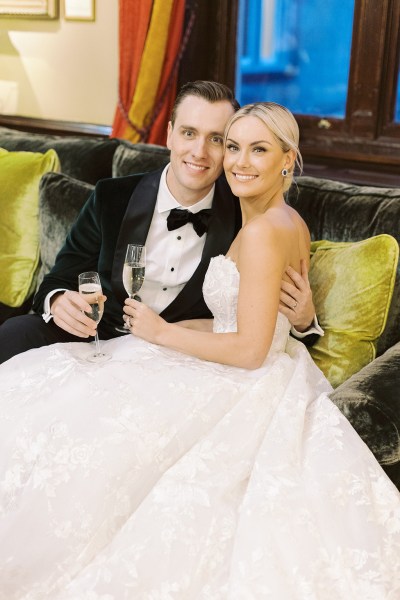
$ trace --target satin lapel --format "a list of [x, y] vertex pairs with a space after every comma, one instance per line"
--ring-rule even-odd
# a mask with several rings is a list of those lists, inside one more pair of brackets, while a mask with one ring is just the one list
[[181, 319], [181, 313], [190, 314], [190, 308], [202, 295], [202, 287], [205, 275], [211, 258], [220, 254], [226, 254], [232, 242], [236, 235], [238, 227], [237, 217], [238, 211], [237, 212], [238, 201], [232, 194], [224, 178], [220, 178], [216, 184], [212, 208], [212, 215], [200, 263], [191, 278], [175, 299], [161, 314], [166, 320], [172, 321]]
[[119, 300], [123, 302], [127, 295], [122, 282], [122, 273], [126, 252], [127, 244], [132, 243], [145, 244], [155, 207], [159, 186], [162, 169], [161, 170], [145, 175], [137, 185], [129, 201], [121, 226], [115, 251], [112, 270], [112, 286]]

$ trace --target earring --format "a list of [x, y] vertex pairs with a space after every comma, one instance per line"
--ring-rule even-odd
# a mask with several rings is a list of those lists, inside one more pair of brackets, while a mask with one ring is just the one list
[[288, 175], [288, 171], [285, 167], [284, 169], [282, 169], [281, 173], [283, 177], [286, 177]]

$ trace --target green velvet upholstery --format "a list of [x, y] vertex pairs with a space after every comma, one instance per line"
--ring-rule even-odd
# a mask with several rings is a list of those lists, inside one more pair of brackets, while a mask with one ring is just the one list
[[346, 416], [400, 490], [400, 347], [399, 343], [375, 360], [345, 382], [330, 395], [332, 400]]
[[96, 137], [74, 136], [60, 136], [43, 134], [27, 133], [3, 127], [0, 127], [0, 146], [11, 151], [24, 151], [45, 152], [49, 149], [55, 149], [59, 158], [62, 172], [80, 180], [93, 184], [102, 178], [111, 177], [113, 156], [119, 144], [119, 140]]
[[115, 153], [113, 160], [113, 167], [112, 171], [113, 177], [125, 176], [133, 174], [138, 174], [143, 173], [163, 167], [169, 162], [169, 151], [166, 147], [153, 144], [145, 144], [141, 143], [135, 144], [121, 140], [121, 142]]
[[4, 305], [10, 307], [19, 307], [24, 304], [34, 290], [35, 278], [39, 261], [39, 230], [38, 223], [39, 183], [43, 173], [59, 169], [59, 160], [54, 150], [48, 150], [45, 154], [28, 152], [9, 152], [4, 149], [0, 149], [0, 302]]
[[399, 249], [397, 241], [391, 236], [384, 234], [358, 242], [337, 242], [321, 241], [312, 243], [312, 254], [309, 277], [318, 319], [325, 333], [309, 350], [312, 358], [335, 388], [375, 358], [376, 354], [376, 343], [385, 326], [393, 291], [398, 261]]
[[38, 288], [45, 274], [49, 272], [54, 264], [57, 253], [63, 245], [66, 237], [81, 208], [88, 198], [93, 190], [94, 186], [60, 173], [48, 173], [41, 178], [39, 189], [39, 223], [41, 244], [40, 249], [41, 268], [37, 280]]

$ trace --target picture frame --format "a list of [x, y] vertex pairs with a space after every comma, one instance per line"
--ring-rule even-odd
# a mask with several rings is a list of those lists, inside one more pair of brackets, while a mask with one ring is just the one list
[[36, 19], [56, 19], [59, 15], [59, 0], [0, 0], [0, 18], [13, 18]]
[[65, 20], [70, 21], [95, 21], [95, 0], [63, 0], [63, 15]]

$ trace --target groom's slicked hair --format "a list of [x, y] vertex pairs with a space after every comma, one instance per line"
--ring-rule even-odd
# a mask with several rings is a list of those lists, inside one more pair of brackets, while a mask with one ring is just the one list
[[178, 107], [187, 96], [197, 96], [211, 103], [226, 101], [230, 103], [236, 112], [240, 107], [240, 106], [234, 95], [232, 90], [227, 86], [218, 82], [199, 80], [197, 81], [185, 83], [181, 88], [176, 98], [171, 114], [171, 118], [170, 119], [173, 126], [175, 122]]

